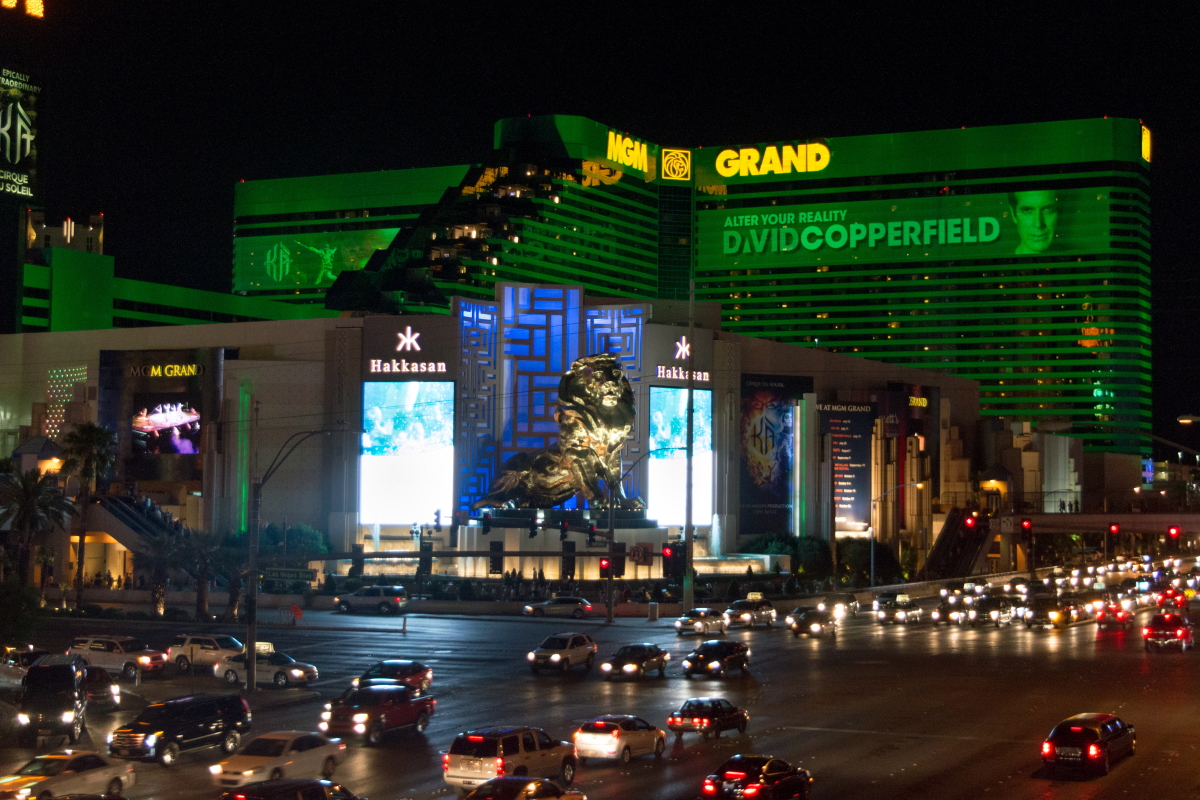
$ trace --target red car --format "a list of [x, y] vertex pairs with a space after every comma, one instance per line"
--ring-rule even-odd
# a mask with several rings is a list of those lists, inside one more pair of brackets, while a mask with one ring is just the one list
[[375, 664], [370, 667], [358, 678], [352, 680], [351, 685], [356, 688], [363, 682], [374, 679], [392, 679], [402, 684], [408, 685], [421, 692], [428, 691], [431, 685], [433, 676], [433, 670], [420, 662], [409, 660], [389, 659]]
[[1147, 652], [1167, 646], [1178, 646], [1182, 653], [1193, 647], [1193, 626], [1187, 618], [1175, 613], [1160, 613], [1155, 615], [1147, 626], [1143, 627], [1142, 634], [1145, 641], [1145, 648]]
[[1175, 587], [1167, 587], [1157, 598], [1157, 605], [1161, 608], [1171, 608], [1188, 609], [1189, 601], [1184, 591]]
[[1125, 627], [1132, 623], [1134, 619], [1134, 615], [1131, 609], [1124, 608], [1119, 602], [1109, 602], [1095, 613], [1098, 627], [1118, 626]]
[[424, 733], [430, 718], [435, 712], [437, 701], [429, 695], [418, 694], [412, 687], [397, 685], [381, 685], [348, 690], [330, 704], [322, 714], [318, 727], [320, 732], [345, 737], [361, 736], [368, 745], [377, 746], [388, 731], [409, 726], [418, 733]]

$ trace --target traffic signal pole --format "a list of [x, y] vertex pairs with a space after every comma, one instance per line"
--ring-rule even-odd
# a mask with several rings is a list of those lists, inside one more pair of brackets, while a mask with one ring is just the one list
[[609, 565], [606, 586], [607, 599], [606, 606], [606, 623], [611, 625], [614, 621], [614, 607], [615, 603], [613, 574], [614, 570], [612, 556], [614, 551], [615, 529], [615, 509], [616, 497], [615, 492], [610, 488], [609, 494], [608, 511], [608, 553]]

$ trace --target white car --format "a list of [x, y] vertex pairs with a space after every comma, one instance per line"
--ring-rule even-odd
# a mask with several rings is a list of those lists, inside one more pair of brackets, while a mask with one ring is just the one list
[[553, 669], [565, 672], [573, 665], [584, 664], [586, 669], [590, 669], [594, 663], [598, 647], [588, 634], [576, 632], [568, 632], [554, 635], [547, 638], [534, 650], [528, 653], [527, 657], [531, 670], [535, 674], [542, 669]]
[[87, 665], [100, 666], [128, 680], [134, 679], [139, 669], [144, 673], [158, 672], [164, 669], [168, 663], [166, 653], [150, 649], [141, 640], [125, 636], [81, 636], [74, 639], [67, 654], [81, 656]]
[[95, 752], [74, 750], [66, 750], [39, 756], [31, 760], [14, 773], [0, 779], [0, 795], [18, 800], [76, 794], [120, 796], [127, 789], [135, 784], [136, 774], [132, 763], [114, 760]]
[[243, 746], [235, 755], [209, 767], [214, 785], [218, 787], [239, 787], [248, 783], [285, 778], [331, 778], [337, 768], [345, 759], [346, 745], [338, 738], [327, 738], [321, 733], [298, 731], [281, 731], [259, 735]]
[[665, 749], [666, 733], [640, 717], [621, 715], [600, 717], [584, 723], [573, 735], [576, 752], [582, 765], [589, 758], [618, 759], [627, 764], [635, 756], [652, 753], [656, 758], [661, 758]]
[[47, 652], [43, 650], [36, 650], [31, 647], [27, 649], [5, 647], [0, 655], [0, 687], [19, 689], [30, 665]]
[[685, 612], [673, 622], [677, 635], [682, 635], [695, 632], [704, 635], [715, 632], [724, 634], [728, 628], [728, 624], [723, 614], [708, 608], [696, 608]]
[[218, 663], [221, 659], [244, 652], [244, 645], [234, 637], [223, 635], [199, 635], [179, 634], [167, 651], [169, 659], [182, 671], [186, 671], [191, 665], [208, 666]]
[[[256, 684], [273, 684], [281, 689], [293, 685], [306, 685], [316, 681], [318, 677], [318, 669], [313, 665], [297, 661], [284, 653], [276, 652], [258, 652], [256, 664]], [[246, 672], [245, 653], [224, 658], [213, 665], [214, 676], [222, 678], [230, 685], [244, 683], [247, 677]]]

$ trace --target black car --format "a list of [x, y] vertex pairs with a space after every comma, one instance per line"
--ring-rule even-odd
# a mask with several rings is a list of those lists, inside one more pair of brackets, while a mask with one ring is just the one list
[[1112, 763], [1126, 755], [1133, 755], [1136, 749], [1136, 733], [1133, 727], [1112, 714], [1087, 713], [1074, 716], [1058, 724], [1051, 732], [1041, 747], [1041, 758], [1053, 775], [1057, 767], [1084, 767], [1103, 775], [1108, 773]]
[[833, 612], [828, 610], [820, 610], [816, 608], [797, 608], [787, 617], [788, 625], [794, 636], [798, 637], [802, 634], [814, 637], [819, 637], [826, 634], [837, 635], [838, 621]]
[[72, 745], [78, 741], [86, 727], [87, 691], [85, 687], [83, 662], [75, 657], [57, 656], [67, 663], [39, 663], [30, 667], [22, 681], [23, 689], [17, 705], [18, 741], [21, 746], [35, 747], [40, 737], [65, 734]]
[[640, 677], [656, 669], [660, 676], [664, 676], [667, 663], [670, 659], [670, 654], [654, 643], [641, 643], [622, 646], [613, 656], [601, 663], [600, 670], [605, 679], [619, 676]]
[[968, 621], [971, 626], [993, 624], [997, 627], [1004, 625], [1011, 625], [1013, 621], [1013, 608], [1011, 602], [1003, 596], [989, 595], [981, 598], [971, 606], [968, 612]]
[[524, 776], [510, 776], [494, 778], [480, 785], [465, 796], [462, 800], [554, 800], [558, 798], [577, 798], [582, 796], [582, 792], [562, 788], [552, 780], [541, 778], [531, 778]]
[[115, 758], [157, 760], [164, 765], [174, 764], [181, 751], [219, 745], [225, 754], [231, 755], [237, 750], [241, 737], [250, 730], [252, 716], [246, 699], [237, 695], [199, 695], [172, 699], [147, 706], [133, 722], [110, 733], [108, 737], [109, 754]]
[[1148, 652], [1166, 647], [1173, 647], [1178, 646], [1181, 652], [1185, 652], [1194, 645], [1194, 627], [1188, 618], [1175, 613], [1157, 613], [1142, 630], [1145, 650]]
[[1036, 596], [1030, 603], [1026, 612], [1025, 623], [1027, 627], [1031, 628], [1036, 625], [1051, 628], [1065, 625], [1073, 621], [1072, 608], [1069, 604], [1064, 604], [1056, 598], [1045, 596]]
[[736, 730], [740, 733], [745, 732], [749, 719], [748, 712], [738, 708], [724, 698], [692, 698], [684, 702], [681, 707], [667, 718], [667, 728], [675, 733], [676, 739], [681, 738], [685, 732], [696, 732], [701, 734], [703, 738], [719, 737], [722, 730]]
[[368, 800], [364, 797], [359, 797], [341, 785], [325, 780], [282, 779], [248, 784], [222, 794], [221, 800]]
[[89, 709], [93, 709], [113, 712], [120, 709], [121, 697], [119, 686], [110, 673], [102, 667], [94, 666], [86, 666], [84, 670], [84, 683], [87, 694]]
[[704, 642], [682, 661], [682, 665], [685, 677], [690, 677], [694, 674], [703, 674], [723, 677], [738, 669], [744, 674], [748, 672], [750, 649], [742, 642], [723, 640], [709, 640]]
[[804, 769], [795, 767], [782, 759], [764, 755], [738, 755], [729, 759], [703, 780], [701, 796], [705, 798], [754, 798], [758, 800], [779, 800], [796, 798], [800, 800], [807, 798], [812, 780], [810, 773]]

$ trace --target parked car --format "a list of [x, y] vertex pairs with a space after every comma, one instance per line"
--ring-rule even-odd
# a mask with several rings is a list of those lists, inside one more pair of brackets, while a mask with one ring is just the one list
[[1040, 748], [1043, 762], [1053, 774], [1058, 767], [1081, 767], [1090, 769], [1102, 775], [1108, 774], [1112, 763], [1125, 755], [1133, 755], [1136, 750], [1136, 733], [1133, 727], [1112, 714], [1088, 713], [1074, 716], [1056, 725]]
[[565, 632], [548, 637], [535, 649], [526, 655], [531, 670], [535, 675], [539, 670], [547, 668], [565, 672], [574, 665], [583, 664], [589, 670], [594, 663], [598, 647], [588, 634], [576, 632]]
[[728, 625], [723, 615], [710, 608], [697, 608], [685, 612], [675, 621], [674, 627], [678, 635], [681, 635], [694, 632], [705, 636], [711, 632], [724, 633], [728, 630]]
[[641, 643], [622, 646], [616, 651], [613, 656], [601, 663], [600, 670], [605, 680], [616, 676], [639, 677], [657, 669], [660, 677], [664, 677], [666, 666], [670, 659], [670, 654], [654, 643]]
[[406, 590], [401, 586], [372, 586], [360, 588], [351, 594], [335, 596], [334, 607], [345, 613], [355, 612], [376, 611], [382, 614], [396, 614], [405, 612], [408, 604]]
[[1165, 647], [1178, 647], [1181, 652], [1185, 652], [1193, 647], [1194, 632], [1192, 624], [1188, 618], [1175, 613], [1157, 613], [1142, 630], [1145, 651], [1159, 650]]
[[45, 663], [34, 664], [27, 671], [21, 696], [17, 703], [17, 738], [20, 745], [33, 748], [41, 737], [65, 734], [71, 744], [77, 743], [86, 727], [87, 691], [84, 679], [84, 667], [81, 658], [59, 655]]
[[747, 674], [751, 650], [741, 642], [726, 640], [707, 640], [682, 660], [682, 666], [685, 677], [690, 677], [696, 673], [721, 677], [725, 677], [734, 670], [740, 670], [743, 674]]
[[783, 760], [772, 756], [754, 755], [736, 755], [725, 762], [703, 780], [701, 795], [706, 798], [754, 798], [758, 800], [806, 800], [813, 780], [808, 770], [795, 767]]
[[578, 619], [584, 618], [592, 613], [594, 607], [588, 600], [578, 597], [558, 597], [539, 602], [527, 604], [523, 609], [523, 613], [528, 616], [541, 617], [545, 616], [568, 617]]
[[737, 707], [724, 698], [706, 697], [690, 698], [667, 718], [667, 726], [679, 740], [687, 732], [701, 733], [702, 738], [719, 737], [723, 730], [736, 730], [740, 733], [744, 733], [750, 718], [748, 712]]
[[752, 628], [757, 624], [773, 625], [776, 619], [777, 613], [770, 601], [765, 599], [752, 599], [738, 600], [732, 603], [723, 614], [727, 627], [731, 627], [739, 625]]
[[133, 637], [123, 636], [82, 636], [74, 639], [68, 653], [81, 656], [86, 664], [104, 667], [128, 680], [134, 679], [139, 669], [144, 673], [159, 673], [166, 667], [168, 660], [167, 654], [150, 648], [142, 641]]
[[346, 745], [339, 739], [328, 739], [323, 734], [301, 731], [279, 731], [256, 736], [244, 745], [235, 755], [209, 767], [214, 785], [220, 787], [236, 787], [259, 781], [301, 777], [330, 779], [345, 757]]
[[531, 778], [555, 778], [561, 786], [568, 787], [573, 783], [576, 770], [576, 760], [573, 743], [555, 740], [540, 728], [515, 727], [498, 727], [467, 731], [458, 735], [443, 757], [443, 777], [447, 785], [461, 792], [469, 791], [494, 778], [518, 773]]
[[118, 797], [137, 782], [133, 764], [115, 762], [94, 751], [66, 750], [35, 757], [10, 775], [0, 778], [0, 794], [9, 798], [46, 798], [85, 793]]
[[164, 765], [174, 765], [181, 751], [218, 745], [227, 755], [235, 752], [243, 736], [251, 730], [252, 715], [245, 698], [234, 695], [195, 695], [150, 704], [129, 724], [119, 728], [108, 735], [108, 750], [112, 757], [139, 760], [157, 760]]
[[389, 731], [409, 727], [422, 734], [436, 710], [437, 701], [430, 695], [421, 694], [410, 686], [400, 685], [374, 685], [349, 689], [331, 703], [320, 715], [319, 730], [342, 736], [361, 736], [368, 745], [378, 745]]
[[167, 651], [168, 657], [181, 671], [189, 669], [192, 665], [211, 666], [226, 657], [241, 654], [245, 648], [239, 640], [231, 636], [179, 634]]
[[492, 779], [479, 786], [465, 796], [464, 800], [587, 800], [586, 794], [578, 790], [564, 789], [552, 780], [538, 778], [532, 779], [522, 776], [506, 776]]
[[222, 794], [221, 800], [368, 800], [358, 796], [342, 785], [323, 780], [282, 779], [281, 780], [253, 783]]
[[84, 668], [84, 685], [87, 695], [88, 708], [93, 709], [114, 712], [120, 710], [121, 696], [119, 686], [104, 667], [88, 666]]
[[352, 687], [357, 687], [365, 680], [392, 679], [421, 691], [428, 691], [432, 682], [433, 670], [419, 661], [395, 659], [389, 659], [376, 663], [365, 670], [362, 675], [351, 681]]
[[586, 758], [618, 759], [627, 764], [634, 757], [644, 754], [651, 754], [660, 759], [665, 749], [665, 732], [640, 717], [625, 715], [609, 715], [586, 721], [573, 735], [575, 750], [581, 765], [586, 763]]
[[[313, 665], [297, 661], [283, 652], [257, 652], [255, 684], [272, 684], [280, 688], [285, 688], [292, 685], [305, 685], [317, 681], [319, 674], [317, 668]], [[244, 683], [248, 677], [246, 669], [246, 654], [242, 653], [224, 658], [213, 665], [214, 676], [221, 677], [229, 684]]]

